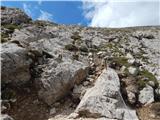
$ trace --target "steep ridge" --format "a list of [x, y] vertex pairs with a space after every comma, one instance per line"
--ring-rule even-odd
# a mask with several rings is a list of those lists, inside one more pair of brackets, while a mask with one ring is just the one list
[[[127, 120], [132, 118], [134, 120], [141, 119], [158, 120], [160, 117], [159, 109], [160, 91], [159, 83], [160, 83], [160, 39], [159, 37], [160, 27], [156, 26], [146, 27], [120, 28], [113, 29], [109, 28], [94, 28], [70, 25], [69, 26], [57, 24], [45, 21], [32, 21], [25, 13], [18, 9], [12, 8], [1, 7], [2, 16], [1, 19], [3, 20], [1, 30], [1, 58], [2, 74], [1, 78], [2, 94], [2, 104], [1, 108], [3, 114], [8, 114], [16, 120], [59, 120], [80, 119], [84, 120], [105, 119], [103, 120], [118, 119]], [[1, 117], [5, 119], [9, 116], [5, 115]]]

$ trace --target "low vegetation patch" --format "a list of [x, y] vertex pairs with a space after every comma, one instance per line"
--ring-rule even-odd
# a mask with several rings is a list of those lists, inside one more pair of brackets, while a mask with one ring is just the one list
[[2, 98], [3, 100], [7, 100], [15, 98], [16, 94], [17, 93], [13, 90], [8, 88], [6, 90], [2, 92]]
[[85, 46], [80, 46], [79, 50], [82, 52], [88, 52], [88, 48]]
[[71, 44], [67, 44], [69, 45], [65, 45], [65, 49], [71, 51], [78, 51], [78, 49], [75, 45]]
[[72, 57], [73, 60], [79, 60], [79, 55], [77, 54], [73, 54]]
[[122, 66], [130, 67], [129, 66], [131, 65], [128, 63], [128, 59], [124, 57], [113, 57], [112, 59], [111, 57], [111, 62], [116, 64], [117, 65], [121, 67]]
[[1, 43], [7, 42], [9, 37], [9, 34], [5, 33], [1, 33]]
[[58, 26], [58, 24], [48, 21], [46, 22], [47, 21], [37, 20], [33, 22], [33, 24], [39, 27], [44, 27], [48, 25], [50, 26], [54, 25], [52, 26]]
[[9, 39], [9, 34], [12, 34], [13, 33], [15, 29], [21, 29], [21, 26], [20, 25], [8, 24], [6, 25], [2, 25], [3, 28], [7, 29], [5, 32], [1, 33], [1, 43], [7, 42]]
[[13, 33], [15, 29], [21, 29], [21, 26], [20, 25], [8, 24], [3, 26], [5, 27], [3, 28], [9, 29], [11, 33]]
[[81, 37], [78, 32], [74, 32], [72, 36], [71, 35], [71, 39], [76, 40], [74, 41], [81, 40]]
[[139, 72], [137, 79], [137, 83], [140, 89], [144, 88], [149, 81], [153, 81], [155, 85], [155, 87], [159, 87], [157, 86], [159, 85], [157, 80], [155, 76], [150, 72], [146, 70], [143, 70]]

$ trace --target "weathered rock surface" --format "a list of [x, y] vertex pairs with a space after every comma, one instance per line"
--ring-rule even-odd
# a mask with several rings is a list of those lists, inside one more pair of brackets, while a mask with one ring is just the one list
[[[112, 69], [108, 68], [107, 70], [105, 69], [96, 81], [95, 86], [91, 88], [88, 90], [87, 91], [82, 99], [75, 112], [79, 114], [81, 116], [93, 117], [95, 118], [106, 117], [106, 119], [126, 119], [126, 120], [130, 117], [127, 116], [130, 116], [130, 111], [128, 114], [127, 112], [131, 110], [127, 109], [129, 110], [121, 109], [121, 114], [120, 111], [116, 111], [119, 109], [123, 106], [124, 107], [122, 100], [121, 102], [120, 87], [120, 82], [117, 73]], [[136, 114], [133, 115], [134, 119], [132, 120], [138, 119], [136, 115]]]
[[89, 67], [80, 62], [76, 61], [72, 62], [68, 62], [56, 63], [53, 61], [47, 65], [43, 70], [44, 71], [41, 75], [41, 77], [38, 83], [41, 84], [39, 94], [40, 98], [44, 100], [48, 105], [50, 105], [56, 101], [68, 94], [70, 90], [74, 85], [77, 84], [81, 83], [86, 77], [87, 73], [87, 68]]
[[142, 88], [144, 89], [140, 91], [139, 97], [139, 101], [141, 104], [145, 104], [146, 105], [151, 103], [154, 102], [154, 92], [152, 87], [148, 85], [144, 88]]
[[[28, 120], [28, 118], [42, 120], [49, 118], [44, 118], [50, 113], [42, 103], [53, 108], [55, 107], [56, 111], [51, 111], [55, 116], [52, 120], [68, 120], [68, 115], [73, 112], [73, 118], [78, 116], [77, 120], [90, 120], [96, 119], [101, 120], [114, 120], [121, 119], [123, 120], [138, 119], [136, 115], [136, 111], [128, 108], [124, 105], [121, 95], [126, 98], [125, 102], [128, 102], [136, 107], [141, 103], [142, 106], [155, 101], [155, 103], [160, 99], [159, 85], [160, 77], [159, 58], [160, 54], [159, 43], [159, 35], [160, 27], [141, 27], [117, 29], [105, 28], [93, 28], [70, 25], [69, 26], [56, 24], [44, 21], [30, 21], [29, 17], [19, 9], [1, 7], [2, 17], [2, 29], [1, 33], [2, 48], [1, 54], [2, 70], [2, 87], [4, 83], [7, 87], [3, 87], [3, 91], [11, 89], [7, 83], [14, 85], [16, 87], [28, 82], [30, 86], [24, 86], [23, 91], [20, 87], [21, 96], [15, 94], [13, 90], [8, 90], [11, 95], [17, 102], [12, 102], [13, 106], [19, 105], [19, 100], [22, 112], [18, 112], [20, 110], [10, 107], [7, 101], [7, 107], [11, 109], [11, 114], [17, 120]], [[32, 96], [24, 98], [23, 93], [27, 93], [27, 96]], [[9, 112], [5, 108], [4, 112]], [[82, 118], [86, 116], [91, 118]], [[155, 111], [159, 111], [157, 107]], [[78, 104], [77, 110], [75, 109]], [[37, 117], [38, 114], [42, 114]], [[102, 69], [107, 68], [107, 70]], [[74, 114], [74, 109], [76, 113]], [[30, 117], [25, 117], [27, 115]]]
[[2, 72], [2, 76], [1, 74], [2, 79], [2, 83], [10, 83], [15, 85], [22, 84], [23, 84], [29, 81], [31, 77], [30, 70], [30, 66], [32, 62], [32, 59], [29, 58], [27, 54], [28, 52], [28, 50], [24, 48], [20, 47], [16, 44], [12, 43], [8, 44], [3, 44], [2, 47], [1, 56]]
[[1, 20], [1, 24], [16, 24], [27, 23], [32, 19], [26, 15], [23, 11], [17, 8], [18, 9], [12, 8], [10, 8], [2, 6], [1, 9], [1, 17], [2, 15]]

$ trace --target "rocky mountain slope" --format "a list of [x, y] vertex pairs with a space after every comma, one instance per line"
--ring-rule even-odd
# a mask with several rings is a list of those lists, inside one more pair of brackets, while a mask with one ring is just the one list
[[83, 120], [156, 120], [160, 119], [160, 50], [160, 27], [158, 26], [137, 27], [129, 28], [96, 28], [68, 25], [60, 25], [46, 21], [34, 21], [23, 12], [21, 9], [1, 7], [1, 73], [1, 90], [2, 94], [1, 117], [4, 120], [68, 120], [72, 119]]

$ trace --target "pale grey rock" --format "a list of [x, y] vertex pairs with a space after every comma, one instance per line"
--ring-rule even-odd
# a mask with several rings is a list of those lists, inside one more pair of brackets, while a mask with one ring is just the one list
[[37, 82], [37, 86], [39, 86], [39, 94], [38, 92], [40, 99], [42, 99], [46, 104], [50, 105], [52, 104], [63, 97], [68, 94], [70, 90], [75, 84], [79, 84], [86, 78], [87, 74], [88, 66], [78, 61], [68, 62], [56, 63], [55, 61], [51, 60], [46, 66], [43, 70], [44, 71], [41, 75], [41, 77]]
[[127, 90], [128, 101], [132, 104], [134, 104], [136, 101], [136, 97], [135, 93], [128, 91]]
[[72, 113], [66, 118], [70, 119], [74, 119], [78, 117], [79, 115], [76, 113]]
[[132, 59], [135, 58], [131, 55], [133, 54], [127, 53], [126, 58], [128, 59]]
[[131, 83], [130, 85], [127, 85], [126, 90], [127, 95], [128, 99], [128, 102], [131, 104], [135, 104], [137, 101], [136, 94], [139, 92], [137, 86]]
[[98, 118], [102, 116], [104, 116], [108, 118], [114, 118], [116, 109], [116, 105], [118, 102], [117, 97], [120, 85], [118, 76], [117, 75], [112, 69], [107, 69], [109, 70], [103, 70], [102, 74], [99, 77], [96, 81], [95, 86], [91, 88], [86, 92], [77, 108], [76, 107], [76, 112], [81, 115], [83, 115], [89, 117], [93, 117]]
[[7, 107], [3, 105], [1, 105], [1, 112], [5, 112], [3, 111], [7, 110]]
[[135, 59], [128, 59], [128, 63], [131, 64], [133, 64], [135, 61]]
[[56, 112], [56, 108], [51, 108], [50, 111], [50, 115], [54, 115]]
[[13, 118], [6, 114], [1, 114], [0, 117], [1, 120], [15, 120]]
[[124, 73], [126, 69], [126, 66], [122, 66], [120, 70], [123, 74]]
[[106, 52], [104, 51], [100, 51], [96, 54], [100, 57], [105, 57], [106, 56]]
[[[2, 68], [2, 75], [3, 79], [2, 82], [11, 83], [11, 81], [17, 83], [18, 82], [23, 83], [27, 82], [31, 78], [30, 74], [29, 67], [32, 62], [30, 58], [25, 56], [23, 52], [28, 54], [27, 50], [31, 50], [35, 52], [39, 51], [39, 53], [45, 53], [45, 55], [41, 56], [35, 64], [34, 68], [38, 71], [38, 78], [35, 79], [36, 85], [39, 91], [39, 98], [46, 102], [47, 104], [51, 105], [51, 104], [67, 95], [73, 87], [77, 84], [83, 83], [83, 78], [85, 78], [87, 72], [86, 69], [88, 66], [87, 62], [91, 57], [90, 61], [91, 68], [98, 64], [94, 61], [93, 56], [98, 57], [89, 53], [87, 58], [87, 52], [85, 57], [85, 54], [80, 53], [79, 60], [80, 61], [71, 59], [75, 53], [73, 51], [69, 51], [65, 50], [65, 46], [73, 42], [73, 38], [72, 40], [71, 37], [76, 31], [81, 37], [81, 43], [78, 47], [82, 45], [86, 47], [90, 50], [99, 50], [100, 47], [109, 43], [114, 44], [116, 43], [117, 49], [120, 53], [113, 52], [110, 48], [106, 48], [107, 57], [119, 56], [124, 57], [128, 58], [128, 63], [135, 65], [134, 63], [140, 63], [142, 67], [155, 75], [158, 80], [160, 80], [159, 64], [159, 43], [159, 27], [147, 27], [127, 28], [119, 30], [109, 29], [81, 27], [77, 26], [53, 25], [43, 21], [43, 26], [36, 25], [36, 21], [23, 26], [21, 30], [15, 29], [13, 34], [8, 36], [12, 37], [11, 38], [11, 42], [19, 42], [19, 45], [10, 45], [11, 43], [4, 44], [4, 46], [9, 46], [9, 48], [15, 47], [16, 52], [12, 50], [8, 53], [14, 54], [18, 51], [24, 51], [16, 56], [13, 55], [13, 62], [10, 62], [12, 59], [2, 52], [2, 65], [7, 67]], [[110, 75], [106, 75], [102, 74], [100, 79], [102, 79], [102, 76], [107, 77], [107, 79], [97, 82], [93, 88], [89, 89], [85, 96], [87, 99], [82, 98], [82, 102], [87, 105], [86, 109], [90, 112], [88, 116], [99, 116], [103, 115], [105, 116], [104, 120], [114, 119], [118, 119], [123, 118], [122, 113], [125, 114], [124, 110], [119, 114], [115, 112], [115, 109], [118, 108], [121, 103], [117, 95], [118, 89], [120, 89], [119, 86], [114, 86], [113, 82], [104, 82], [105, 80], [108, 81]], [[30, 20], [17, 9], [14, 12], [13, 9], [6, 9], [6, 11], [2, 11], [2, 24], [17, 24], [26, 23]], [[135, 92], [131, 90], [127, 91], [129, 98], [130, 102], [135, 102]], [[80, 90], [74, 88], [73, 92], [80, 94], [85, 93]], [[130, 74], [136, 75], [134, 69], [130, 69]], [[94, 82], [96, 76], [92, 75], [95, 76], [88, 80]], [[93, 105], [93, 110], [91, 106], [98, 101], [99, 106]], [[156, 89], [155, 92], [158, 97], [159, 89]], [[111, 115], [108, 111], [110, 110], [116, 113]], [[119, 116], [116, 118], [110, 118], [116, 114]], [[8, 30], [3, 28], [2, 34], [4, 31], [8, 32]], [[22, 67], [22, 73], [17, 70]], [[36, 69], [40, 67], [40, 72]], [[124, 54], [121, 56], [121, 51]], [[19, 59], [21, 59], [19, 64], [18, 65]], [[11, 78], [15, 75], [13, 80]], [[8, 17], [7, 20], [4, 16]], [[6, 58], [7, 58], [7, 62], [5, 63]], [[14, 60], [16, 61], [14, 65]], [[122, 71], [126, 70], [124, 68]], [[88, 94], [91, 93], [91, 96]], [[114, 81], [114, 79], [110, 79]], [[102, 109], [100, 108], [102, 105]], [[130, 119], [129, 117], [126, 118]]]
[[[120, 98], [120, 86], [119, 79], [117, 74], [113, 69], [109, 68], [107, 70], [105, 69], [96, 81], [95, 86], [87, 90], [81, 101], [75, 111], [77, 113], [81, 116], [85, 115], [83, 116], [98, 118], [98, 119], [102, 117], [103, 116], [105, 120], [116, 119], [123, 119], [125, 113], [125, 120], [127, 120], [127, 119], [129, 115], [127, 112], [129, 109], [124, 109], [120, 111], [116, 111], [119, 109], [120, 110], [122, 105], [124, 107], [122, 102]], [[137, 115], [133, 113], [134, 114], [133, 116], [137, 119], [132, 119], [134, 120], [138, 120], [137, 117]]]
[[1, 55], [2, 71], [2, 83], [11, 83], [15, 85], [18, 85], [23, 84], [29, 81], [31, 77], [30, 70], [30, 66], [32, 62], [32, 59], [29, 58], [27, 54], [28, 54], [28, 50], [24, 48], [20, 47], [16, 44], [12, 43], [8, 44], [3, 44], [2, 47]]
[[93, 53], [89, 52], [88, 55], [89, 59], [91, 57], [93, 57]]
[[81, 84], [79, 85], [74, 85], [73, 91], [72, 94], [73, 98], [77, 98], [81, 99], [83, 94], [86, 92], [86, 88], [82, 85]]
[[117, 118], [124, 120], [139, 120], [139, 118], [138, 118], [135, 110], [132, 110], [128, 108], [127, 109], [125, 108], [119, 108], [121, 109], [117, 109], [117, 115], [116, 113]]
[[85, 86], [89, 85], [90, 84], [89, 81], [84, 81], [83, 84]]
[[135, 76], [138, 74], [138, 69], [134, 67], [130, 66], [128, 69], [129, 73]]
[[149, 81], [148, 84], [149, 85], [152, 87], [155, 87], [155, 82], [153, 81]]
[[139, 97], [139, 102], [144, 105], [150, 104], [150, 103], [154, 102], [154, 91], [152, 87], [148, 85], [147, 86], [143, 88], [140, 92]]

